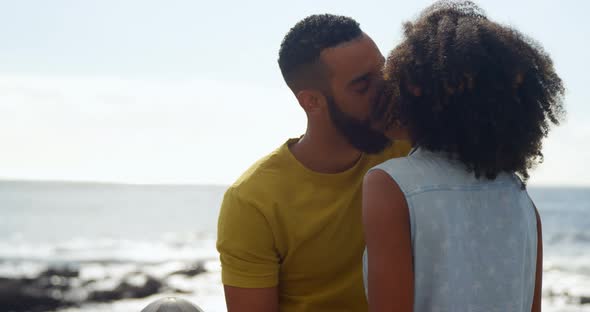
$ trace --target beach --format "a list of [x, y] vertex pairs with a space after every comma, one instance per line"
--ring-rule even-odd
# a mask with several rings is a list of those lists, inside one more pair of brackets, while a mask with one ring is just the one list
[[[26, 300], [31, 305], [14, 311], [43, 311], [76, 312], [105, 311], [138, 311], [154, 300], [169, 296], [181, 297], [195, 303], [208, 312], [226, 311], [220, 275], [220, 266], [215, 248], [215, 232], [219, 206], [226, 186], [162, 185], [136, 185], [60, 182], [4, 181], [0, 183], [0, 311], [7, 311], [11, 300], [32, 296]], [[545, 311], [590, 311], [590, 189], [577, 188], [533, 187], [529, 191], [539, 210], [543, 221], [545, 257], [544, 266], [543, 305]]]

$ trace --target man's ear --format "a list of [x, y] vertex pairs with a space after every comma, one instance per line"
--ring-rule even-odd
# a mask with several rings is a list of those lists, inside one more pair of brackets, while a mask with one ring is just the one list
[[302, 90], [296, 93], [296, 97], [300, 105], [305, 111], [308, 114], [312, 114], [321, 111], [325, 103], [325, 99], [322, 93], [318, 91], [314, 90]]

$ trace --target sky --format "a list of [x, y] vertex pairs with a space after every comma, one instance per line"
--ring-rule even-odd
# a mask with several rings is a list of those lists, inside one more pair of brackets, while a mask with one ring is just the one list
[[[278, 48], [286, 32], [300, 19], [315, 13], [341, 14], [355, 18], [374, 40], [385, 55], [401, 40], [401, 24], [412, 18], [433, 1], [200, 1], [99, 0], [93, 1], [59, 0], [0, 0], [0, 178], [17, 179], [70, 180], [136, 183], [188, 183], [228, 185], [255, 161], [276, 148], [288, 139], [305, 133], [306, 117], [282, 79], [277, 63]], [[540, 42], [553, 58], [557, 71], [565, 82], [567, 120], [551, 132], [544, 146], [545, 162], [532, 172], [531, 185], [590, 186], [590, 106], [586, 83], [590, 65], [588, 54], [590, 46], [590, 1], [521, 0], [517, 1], [487, 0], [478, 2], [491, 19], [513, 26]]]

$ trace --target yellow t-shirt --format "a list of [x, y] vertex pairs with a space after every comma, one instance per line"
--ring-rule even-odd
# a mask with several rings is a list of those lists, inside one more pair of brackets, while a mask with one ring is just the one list
[[246, 288], [261, 288], [278, 286], [280, 311], [291, 312], [367, 311], [362, 275], [362, 256], [365, 244], [363, 235], [361, 215], [361, 187], [364, 174], [372, 167], [388, 159], [407, 155], [411, 146], [404, 142], [397, 142], [380, 155], [363, 155], [355, 166], [344, 172], [335, 174], [324, 174], [311, 171], [296, 160], [287, 146], [299, 139], [291, 139], [277, 150], [257, 162], [238, 179], [226, 192], [219, 216], [217, 245], [222, 266], [222, 280], [225, 285]]

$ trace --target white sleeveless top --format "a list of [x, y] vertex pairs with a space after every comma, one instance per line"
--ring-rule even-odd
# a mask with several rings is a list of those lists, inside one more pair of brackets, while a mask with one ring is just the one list
[[[401, 188], [408, 204], [410, 218], [414, 274], [414, 312], [439, 312], [472, 311], [490, 312], [531, 311], [535, 282], [537, 243], [537, 225], [534, 207], [526, 191], [521, 189], [521, 182], [515, 175], [502, 174], [492, 181], [482, 178], [478, 180], [473, 173], [468, 172], [463, 164], [437, 153], [417, 148], [408, 157], [392, 159], [372, 169], [380, 169], [389, 174]], [[367, 254], [365, 249], [364, 262], [365, 285], [367, 285]]]

